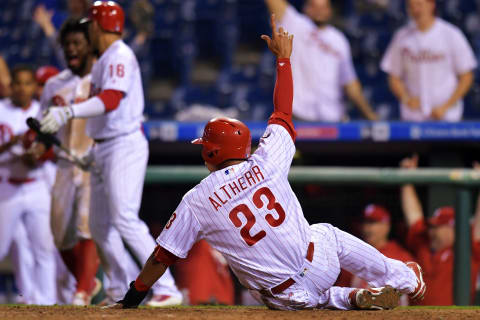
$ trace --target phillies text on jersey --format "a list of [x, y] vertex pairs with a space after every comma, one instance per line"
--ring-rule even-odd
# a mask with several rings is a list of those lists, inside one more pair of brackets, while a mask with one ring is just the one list
[[[435, 23], [425, 32], [419, 31], [414, 22], [409, 23], [396, 32], [381, 62], [381, 69], [389, 74], [399, 78], [403, 81], [411, 97], [417, 97], [420, 101], [421, 110], [413, 110], [403, 103], [400, 104], [401, 118], [407, 121], [422, 121], [431, 120], [432, 109], [440, 106], [447, 102], [457, 87], [459, 75], [472, 70], [476, 68], [477, 64], [473, 51], [459, 28], [439, 18], [435, 18]], [[463, 101], [459, 100], [447, 111], [443, 120], [452, 121], [460, 121], [463, 114]]]

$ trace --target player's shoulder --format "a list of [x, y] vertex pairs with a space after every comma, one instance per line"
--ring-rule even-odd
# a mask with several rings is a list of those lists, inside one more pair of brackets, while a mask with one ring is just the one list
[[348, 40], [344, 33], [338, 28], [333, 25], [328, 25], [327, 24], [326, 29], [330, 34], [331, 32], [331, 36], [335, 37], [341, 41], [348, 42]]
[[384, 250], [382, 250], [386, 252], [384, 254], [389, 257], [403, 261], [411, 259], [411, 255], [407, 249], [406, 249], [396, 241], [394, 240], [390, 240], [386, 245]]
[[413, 36], [416, 30], [415, 26], [413, 22], [409, 22], [401, 27], [396, 31], [394, 33], [392, 39], [392, 41], [398, 42], [409, 38]]
[[341, 30], [336, 27], [332, 25], [328, 25], [325, 31], [328, 32], [328, 38], [331, 39], [331, 43], [332, 43], [343, 52], [344, 52], [350, 48], [350, 44], [349, 41], [346, 36]]
[[35, 116], [40, 112], [41, 106], [40, 102], [37, 100], [32, 100], [31, 105], [29, 109], [29, 113], [34, 115]]
[[385, 247], [389, 249], [389, 250], [404, 251], [404, 250], [400, 244], [398, 244], [398, 242], [394, 240], [389, 240], [391, 241], [388, 241]]
[[197, 204], [198, 204], [198, 200], [197, 200], [203, 192], [202, 188], [201, 183], [199, 183], [183, 195], [183, 196], [178, 206], [178, 207], [184, 209], [184, 212], [186, 208], [189, 213], [194, 215], [194, 212], [191, 210], [195, 210], [198, 209]]
[[0, 99], [0, 110], [3, 111], [7, 112], [11, 107], [11, 102], [9, 98], [2, 98], [4, 99]]
[[99, 59], [104, 61], [107, 60], [109, 61], [114, 60], [118, 62], [124, 62], [129, 60], [135, 58], [135, 55], [132, 49], [122, 40], [118, 40], [111, 44], [111, 45], [104, 53]]
[[315, 28], [315, 24], [313, 22], [309, 17], [304, 14], [299, 12], [293, 5], [289, 4], [286, 9], [286, 11], [283, 18], [280, 22], [280, 23], [286, 25], [284, 26], [288, 29], [290, 24], [297, 24], [297, 27], [299, 23], [305, 28]]
[[440, 18], [436, 18], [436, 26], [441, 34], [449, 33], [451, 35], [463, 35], [463, 33], [461, 29], [455, 25], [445, 20]]
[[61, 86], [65, 83], [67, 82], [74, 76], [70, 69], [67, 68], [56, 75], [52, 77], [49, 78], [45, 84], [45, 88], [52, 88]]

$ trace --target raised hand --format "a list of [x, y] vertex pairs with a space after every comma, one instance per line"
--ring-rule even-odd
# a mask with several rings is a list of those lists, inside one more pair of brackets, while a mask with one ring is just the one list
[[414, 154], [412, 157], [408, 157], [404, 159], [400, 162], [400, 167], [404, 169], [414, 170], [417, 169], [418, 165], [419, 158], [418, 154]]
[[272, 30], [272, 39], [267, 35], [262, 35], [261, 38], [267, 43], [268, 47], [277, 58], [290, 58], [292, 52], [293, 40], [294, 35], [289, 35], [288, 32], [281, 27], [277, 31], [275, 19], [275, 15], [272, 13], [270, 22]]

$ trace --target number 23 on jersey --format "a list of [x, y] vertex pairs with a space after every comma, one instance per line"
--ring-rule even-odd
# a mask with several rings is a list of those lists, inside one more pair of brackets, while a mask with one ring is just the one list
[[[266, 231], [262, 230], [254, 235], [249, 234], [256, 221], [255, 216], [249, 207], [245, 204], [239, 204], [229, 212], [229, 218], [236, 228], [241, 228], [239, 233], [248, 246], [252, 246], [266, 236]], [[285, 219], [285, 212], [282, 206], [276, 200], [275, 196], [268, 187], [262, 187], [254, 193], [252, 200], [257, 209], [263, 208], [265, 204], [261, 196], [265, 196], [267, 200], [267, 210], [274, 210], [277, 214], [279, 218], [276, 218], [270, 213], [265, 216], [265, 219], [270, 226], [277, 227], [283, 223]], [[242, 223], [239, 217], [240, 214], [244, 216], [247, 222], [242, 228]]]

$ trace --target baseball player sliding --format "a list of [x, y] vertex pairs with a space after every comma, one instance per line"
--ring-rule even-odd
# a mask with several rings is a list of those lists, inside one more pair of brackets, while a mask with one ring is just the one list
[[[151, 287], [178, 258], [184, 258], [194, 243], [201, 239], [205, 239], [224, 256], [241, 283], [270, 308], [284, 310], [321, 308], [352, 309], [389, 309], [397, 306], [400, 292], [421, 299], [426, 289], [419, 264], [405, 263], [387, 258], [368, 244], [328, 224], [308, 225], [299, 203], [288, 182], [288, 173], [295, 150], [295, 131], [292, 119], [293, 84], [290, 60], [293, 37], [281, 28], [276, 32], [274, 15], [271, 19], [273, 37], [262, 36], [277, 59], [277, 79], [274, 95], [274, 111], [268, 122], [268, 126], [255, 153], [250, 155], [251, 136], [248, 127], [238, 120], [226, 118], [213, 118], [206, 126], [202, 137], [192, 142], [202, 145], [202, 156], [211, 174], [185, 195], [157, 240], [158, 245], [122, 300], [109, 307], [114, 308], [133, 308], [139, 305]], [[341, 267], [368, 281], [375, 289], [360, 289], [333, 287]]]
[[[48, 133], [56, 132], [72, 118], [89, 118], [86, 125], [86, 134], [94, 140], [91, 155], [101, 174], [91, 174], [91, 211], [89, 223], [91, 234], [98, 247], [99, 255], [110, 284], [109, 293], [114, 301], [119, 299], [128, 287], [128, 272], [126, 266], [128, 252], [124, 246], [122, 239], [138, 260], [143, 264], [148, 258], [148, 254], [155, 248], [155, 240], [150, 236], [147, 226], [139, 219], [138, 215], [148, 156], [148, 143], [141, 130], [144, 99], [139, 66], [135, 56], [131, 50], [121, 39], [124, 23], [124, 10], [113, 1], [104, 2], [96, 1], [89, 10], [89, 16], [82, 21], [89, 24], [90, 43], [93, 49], [98, 51], [100, 56], [91, 71], [91, 99], [66, 106], [51, 106], [41, 122], [41, 131]], [[154, 296], [147, 304], [153, 306], [180, 304], [182, 300], [179, 292], [169, 271], [154, 287]]]

